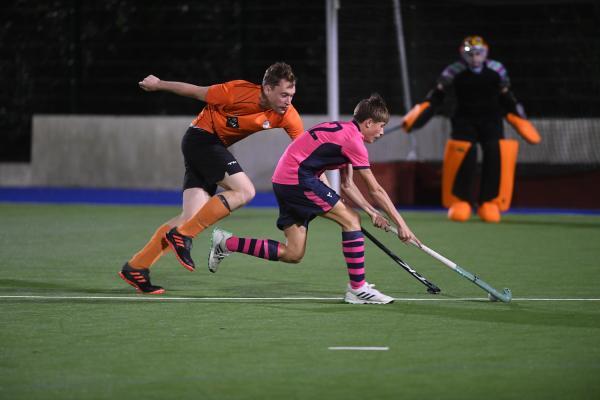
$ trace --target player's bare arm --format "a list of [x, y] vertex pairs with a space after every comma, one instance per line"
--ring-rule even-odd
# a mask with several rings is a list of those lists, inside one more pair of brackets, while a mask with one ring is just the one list
[[150, 75], [139, 82], [139, 87], [148, 92], [159, 91], [166, 91], [180, 96], [194, 98], [205, 102], [206, 95], [208, 90], [208, 87], [199, 86], [183, 82], [169, 81], [164, 81], [153, 75]]
[[377, 181], [370, 169], [360, 169], [356, 171], [361, 177], [366, 185], [370, 195], [385, 212], [391, 220], [395, 223], [398, 228], [398, 236], [404, 243], [412, 240], [419, 244], [421, 243], [408, 226], [393, 204], [387, 193]]
[[341, 184], [341, 188], [346, 196], [356, 205], [367, 213], [371, 219], [374, 226], [387, 230], [390, 225], [387, 219], [366, 200], [354, 182], [352, 166], [349, 164], [347, 167], [340, 169]]
[[325, 184], [326, 186], [331, 187], [331, 185], [329, 181], [325, 172], [319, 176], [319, 180]]

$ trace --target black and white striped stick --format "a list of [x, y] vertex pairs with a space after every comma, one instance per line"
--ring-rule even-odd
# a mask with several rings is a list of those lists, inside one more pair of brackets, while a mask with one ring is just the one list
[[433, 283], [429, 281], [412, 268], [405, 262], [390, 250], [382, 243], [371, 234], [365, 229], [361, 227], [361, 230], [370, 240], [393, 260], [416, 279], [420, 281], [421, 283], [427, 287], [427, 292], [431, 294], [435, 294], [440, 293], [441, 289]]

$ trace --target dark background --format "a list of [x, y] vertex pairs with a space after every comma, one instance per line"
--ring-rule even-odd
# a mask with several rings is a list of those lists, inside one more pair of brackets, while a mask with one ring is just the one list
[[[13, 0], [0, 3], [0, 161], [27, 161], [30, 157], [31, 118], [32, 114], [105, 114], [196, 115], [202, 104], [167, 94], [144, 96], [136, 83], [150, 73], [163, 79], [184, 81], [204, 85], [235, 79], [244, 79], [259, 83], [266, 67], [274, 61], [283, 60], [292, 65], [299, 80], [294, 102], [301, 114], [326, 114], [326, 53], [325, 0], [286, 1], [262, 0], [183, 1], [112, 0], [104, 1], [80, 0]], [[490, 58], [499, 60], [507, 67], [515, 94], [524, 104], [530, 117], [600, 117], [600, 1], [428, 1], [402, 0], [402, 10], [413, 102], [421, 100], [444, 67], [458, 57], [457, 48], [463, 36], [481, 34], [490, 43]], [[393, 114], [404, 113], [392, 0], [340, 0], [339, 20], [340, 76], [340, 113], [351, 113], [356, 101], [376, 90], [386, 98]]]

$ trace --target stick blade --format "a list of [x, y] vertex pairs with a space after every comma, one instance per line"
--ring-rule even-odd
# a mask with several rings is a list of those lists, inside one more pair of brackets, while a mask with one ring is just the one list
[[503, 290], [504, 298], [502, 299], [501, 300], [506, 303], [508, 303], [511, 301], [512, 297], [512, 293], [510, 289], [508, 288], [504, 288]]
[[509, 303], [511, 301], [512, 297], [512, 293], [510, 289], [508, 288], [504, 288], [502, 292], [503, 293], [495, 292], [494, 291], [495, 294], [488, 292], [488, 299], [493, 302], [500, 300], [501, 301], [505, 303]]

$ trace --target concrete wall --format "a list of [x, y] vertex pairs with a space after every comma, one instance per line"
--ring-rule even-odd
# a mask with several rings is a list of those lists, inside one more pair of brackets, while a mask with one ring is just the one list
[[182, 171], [182, 159], [179, 147], [180, 140], [190, 119], [183, 117], [164, 118], [93, 116], [35, 116], [33, 120], [32, 161], [32, 185], [52, 186], [101, 187], [128, 188], [172, 188], [180, 186]]
[[[56, 115], [38, 115], [33, 118], [32, 162], [28, 164], [0, 164], [0, 186], [35, 186], [125, 188], [176, 189], [182, 187], [183, 163], [180, 148], [180, 141], [192, 118], [188, 116], [178, 117]], [[529, 146], [522, 141], [519, 162], [538, 162], [559, 163], [600, 161], [600, 149], [597, 138], [600, 124], [598, 120], [534, 120], [544, 139], [541, 145]], [[415, 140], [418, 148], [417, 159], [421, 161], [441, 161], [450, 128], [449, 120], [437, 117], [411, 137], [397, 130], [388, 134], [369, 147], [371, 161], [375, 163], [407, 159], [411, 140]], [[258, 191], [271, 190], [270, 178], [279, 157], [290, 140], [281, 129], [257, 133], [231, 147], [232, 151], [255, 184]], [[327, 119], [326, 115], [303, 116], [306, 129]], [[394, 116], [388, 125], [388, 129], [396, 127], [401, 119]], [[516, 137], [510, 128], [506, 130], [509, 137]]]
[[[188, 117], [165, 117], [58, 115], [36, 115], [33, 119], [32, 164], [0, 164], [0, 186], [33, 186], [177, 189], [181, 187], [183, 172], [183, 161], [180, 149], [180, 141], [192, 118]], [[271, 190], [270, 178], [277, 162], [290, 140], [282, 129], [275, 129], [257, 133], [229, 148], [260, 191]], [[409, 137], [396, 131], [370, 147], [373, 162], [390, 160], [405, 159], [409, 149]], [[302, 117], [306, 128], [327, 120], [326, 116], [317, 115]], [[428, 125], [429, 131], [439, 130], [444, 121], [440, 119]], [[389, 127], [398, 126], [399, 117], [390, 120]], [[440, 149], [432, 146], [425, 146], [432, 155]], [[428, 136], [426, 132], [418, 137], [422, 140]], [[442, 138], [437, 147], [444, 146]], [[350, 119], [346, 116], [340, 119]]]

